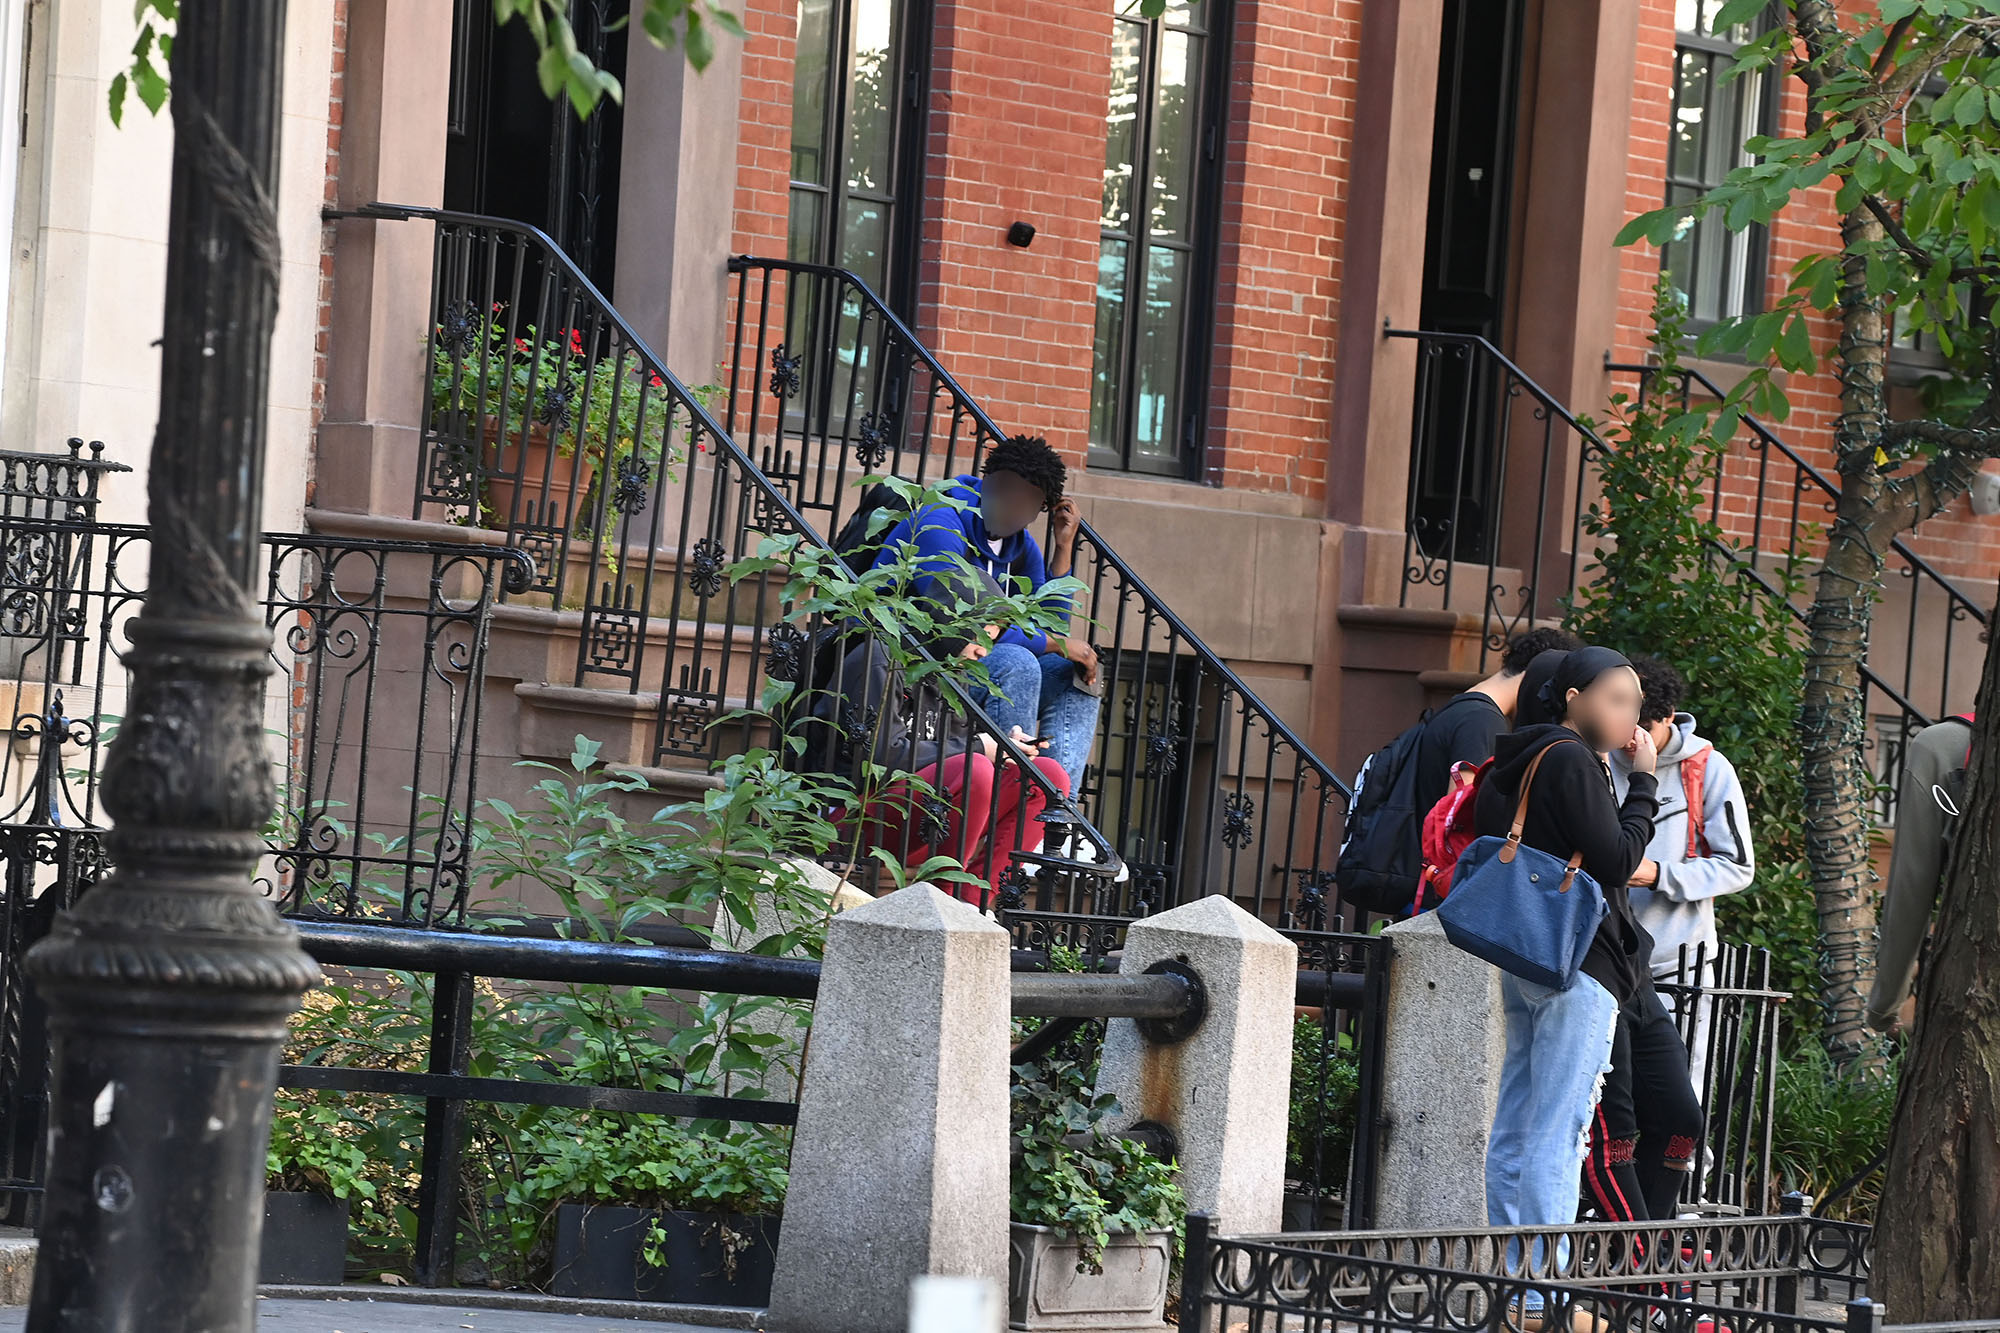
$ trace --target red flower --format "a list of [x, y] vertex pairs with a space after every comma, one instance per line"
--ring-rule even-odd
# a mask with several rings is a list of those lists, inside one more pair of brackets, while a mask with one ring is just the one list
[[527, 341], [525, 338], [517, 338], [515, 341], [516, 350], [526, 354], [531, 350]]
[[658, 373], [654, 373], [649, 376], [649, 387], [656, 389], [664, 389], [666, 386], [664, 381]]
[[581, 355], [584, 351], [580, 331], [573, 328], [569, 330], [570, 351], [575, 354]]

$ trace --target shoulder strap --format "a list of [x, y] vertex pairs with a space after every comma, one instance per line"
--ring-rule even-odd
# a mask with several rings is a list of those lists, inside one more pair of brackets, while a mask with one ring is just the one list
[[[1504, 863], [1511, 863], [1521, 842], [1531, 786], [1539, 766], [1548, 753], [1560, 745], [1571, 743], [1568, 737], [1551, 743], [1536, 754], [1523, 777], [1511, 826], [1504, 845], [1498, 852], [1498, 859]], [[1582, 862], [1582, 852], [1580, 848], [1574, 851], [1568, 861], [1559, 892], [1567, 893]]]
[[1686, 854], [1689, 859], [1711, 856], [1711, 849], [1705, 835], [1705, 774], [1712, 748], [1704, 748], [1680, 762], [1680, 775], [1688, 810]]

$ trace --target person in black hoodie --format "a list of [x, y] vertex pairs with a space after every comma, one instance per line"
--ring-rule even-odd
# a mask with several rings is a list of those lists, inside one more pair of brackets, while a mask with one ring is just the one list
[[[1512, 824], [1523, 783], [1532, 769], [1521, 840], [1563, 861], [1580, 851], [1583, 869], [1602, 887], [1608, 910], [1573, 985], [1563, 992], [1504, 973], [1501, 979], [1507, 1049], [1486, 1159], [1488, 1223], [1495, 1226], [1565, 1226], [1575, 1221], [1587, 1133], [1610, 1060], [1620, 1006], [1649, 974], [1651, 946], [1632, 914], [1626, 885], [1651, 839], [1656, 806], [1653, 739], [1637, 725], [1641, 693], [1637, 675], [1622, 654], [1587, 646], [1565, 655], [1539, 693], [1554, 723], [1527, 727], [1497, 740], [1494, 764], [1482, 783], [1473, 814], [1480, 835], [1504, 836]], [[1602, 752], [1629, 747], [1634, 773], [1623, 805], [1614, 804]]]

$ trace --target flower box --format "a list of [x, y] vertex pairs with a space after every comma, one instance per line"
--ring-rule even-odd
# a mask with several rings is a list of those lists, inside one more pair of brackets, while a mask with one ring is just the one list
[[344, 1280], [348, 1233], [348, 1202], [314, 1192], [266, 1192], [258, 1281], [263, 1284], [339, 1286]]
[[[562, 1204], [557, 1212], [552, 1295], [761, 1308], [768, 1303], [775, 1259], [779, 1220], [775, 1217], [656, 1211], [631, 1206]], [[648, 1238], [655, 1221], [659, 1225], [658, 1265], [648, 1261]]]
[[1104, 1251], [1101, 1273], [1078, 1272], [1078, 1241], [1046, 1227], [1015, 1223], [1010, 1227], [1010, 1328], [1019, 1330], [1136, 1329], [1162, 1325], [1172, 1256], [1172, 1233], [1165, 1230], [1112, 1233]]

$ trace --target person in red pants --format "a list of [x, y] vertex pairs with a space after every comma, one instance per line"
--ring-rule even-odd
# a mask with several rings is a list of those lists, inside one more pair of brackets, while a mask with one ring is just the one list
[[[1015, 852], [1039, 850], [1045, 826], [1038, 820], [1049, 799], [1044, 786], [1026, 777], [1011, 760], [997, 761], [998, 747], [990, 737], [979, 736], [973, 746], [915, 771], [914, 778], [932, 790], [910, 783], [898, 783], [870, 806], [870, 843], [891, 850], [906, 867], [917, 867], [934, 854], [956, 857], [983, 885], [951, 883], [951, 893], [984, 909], [992, 905]], [[1055, 760], [1036, 754], [1031, 763], [1057, 792], [1068, 795], [1069, 776]], [[1013, 739], [1019, 748], [1032, 753], [1043, 747], [1016, 731]]]

